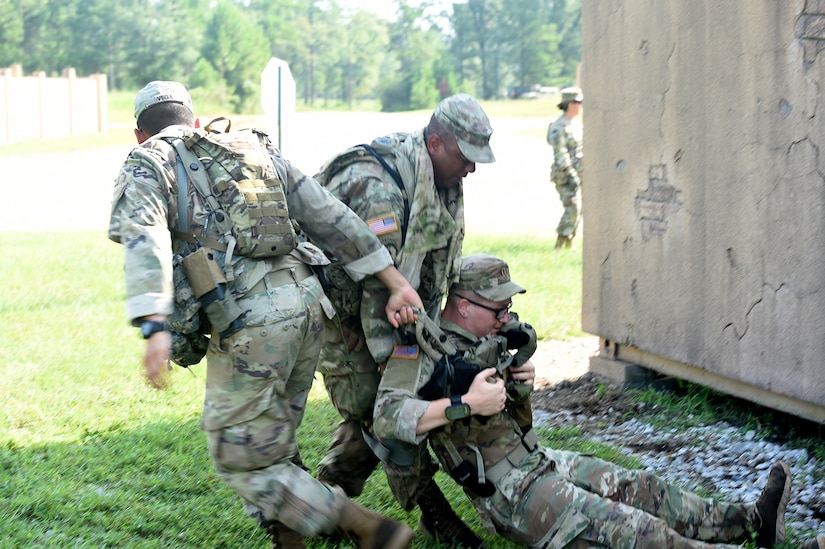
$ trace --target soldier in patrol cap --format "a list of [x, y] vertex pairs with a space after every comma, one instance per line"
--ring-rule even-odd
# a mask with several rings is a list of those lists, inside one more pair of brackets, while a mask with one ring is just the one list
[[[445, 471], [461, 481], [489, 532], [528, 547], [570, 548], [606, 547], [620, 549], [635, 547], [700, 549], [732, 546], [750, 539], [753, 530], [759, 547], [771, 548], [785, 539], [784, 512], [790, 496], [791, 472], [784, 462], [776, 462], [771, 468], [765, 488], [755, 504], [729, 503], [700, 497], [644, 471], [628, 470], [591, 456], [542, 447], [527, 416], [518, 409], [528, 407], [535, 369], [529, 361], [534, 347], [519, 359], [520, 347], [512, 345], [513, 336], [530, 331], [529, 325], [512, 322], [511, 297], [524, 291], [510, 280], [506, 262], [489, 256], [465, 256], [460, 281], [452, 287], [439, 326], [459, 353], [450, 358], [453, 380], [457, 380], [466, 360], [476, 360], [473, 378], [460, 389], [461, 384], [444, 385], [433, 395], [433, 380], [440, 379], [443, 360], [437, 360], [425, 350], [424, 341], [396, 346], [382, 378], [376, 400], [374, 434], [388, 447], [426, 445], [426, 437]], [[500, 339], [499, 349], [518, 348], [509, 367], [508, 350], [494, 356], [480, 351]], [[802, 547], [818, 547], [816, 540]]]
[[[288, 163], [263, 132], [244, 130], [226, 133], [197, 130], [190, 95], [180, 82], [153, 81], [135, 95], [136, 137], [139, 145], [127, 156], [115, 184], [108, 238], [124, 245], [128, 317], [147, 341], [143, 367], [151, 385], [164, 387], [171, 347], [170, 329], [180, 330], [201, 317], [196, 306], [200, 302], [208, 317], [197, 325], [213, 328], [200, 336], [208, 339], [206, 384], [202, 422], [216, 474], [242, 499], [246, 512], [267, 530], [275, 548], [304, 548], [304, 537], [340, 531], [357, 539], [360, 549], [407, 548], [415, 535], [411, 528], [364, 508], [348, 498], [342, 490], [317, 481], [303, 469], [295, 440], [319, 356], [324, 317], [333, 313], [319, 281], [309, 266], [326, 262], [322, 251], [296, 237], [291, 222], [296, 221], [307, 236], [324, 249], [334, 252], [351, 281], [370, 276], [387, 294], [385, 320], [393, 325], [413, 320], [413, 307], [423, 306], [416, 292], [393, 265], [392, 257], [363, 221], [316, 182]], [[247, 242], [248, 227], [235, 220], [255, 217], [261, 231]], [[267, 217], [243, 215], [249, 200], [257, 202]], [[240, 313], [226, 328], [219, 327], [232, 306]], [[264, 191], [236, 201], [240, 190], [254, 187]], [[268, 248], [250, 253], [249, 243], [267, 242]], [[202, 301], [191, 299], [204, 286], [210, 290]], [[223, 185], [237, 192], [223, 193]]]
[[557, 227], [557, 236], [556, 249], [570, 247], [581, 219], [581, 214], [579, 205], [581, 197], [580, 189], [583, 175], [583, 128], [579, 117], [583, 100], [582, 89], [575, 87], [561, 89], [561, 100], [557, 107], [564, 112], [548, 126], [547, 142], [552, 148], [552, 161], [550, 179], [555, 185], [564, 209], [562, 216]]
[[[457, 281], [464, 233], [463, 180], [478, 164], [496, 161], [489, 142], [493, 131], [488, 118], [476, 99], [466, 94], [456, 94], [442, 100], [436, 107], [427, 126], [412, 133], [395, 133], [346, 150], [329, 160], [315, 177], [336, 197], [348, 205], [367, 223], [393, 256], [395, 264], [421, 295], [426, 313], [436, 319], [442, 298], [451, 284]], [[338, 315], [326, 324], [324, 345], [319, 366], [327, 390], [342, 419], [332, 445], [318, 467], [318, 479], [343, 487], [350, 496], [358, 495], [378, 462], [363, 432], [369, 433], [375, 395], [383, 366], [393, 349], [393, 329], [380, 314], [388, 294], [372, 276], [357, 284], [341, 274], [338, 262], [334, 259], [326, 270], [329, 295]], [[408, 511], [417, 504], [421, 510], [420, 530], [446, 543], [478, 548], [482, 541], [458, 518], [431, 477], [437, 468], [427, 453], [421, 478], [388, 479], [394, 494]]]

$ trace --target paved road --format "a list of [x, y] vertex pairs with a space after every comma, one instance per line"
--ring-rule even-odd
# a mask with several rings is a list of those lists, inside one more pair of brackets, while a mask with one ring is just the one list
[[[113, 180], [131, 146], [125, 145], [68, 153], [0, 156], [0, 191], [11, 206], [0, 219], [0, 231], [29, 230], [103, 230], [107, 227]], [[554, 236], [554, 229], [561, 212], [558, 196], [548, 182], [549, 164], [548, 149], [543, 136], [548, 119], [501, 118], [492, 120], [495, 131], [491, 141], [497, 160], [495, 164], [477, 166], [477, 171], [465, 180], [467, 234], [513, 234]], [[342, 149], [394, 131], [412, 131], [427, 124], [428, 116], [406, 113], [344, 113], [314, 112], [296, 114], [289, 137], [282, 144], [282, 150], [288, 159], [306, 173], [314, 173], [326, 159]]]
[[[0, 156], [0, 190], [10, 205], [0, 217], [0, 232], [27, 230], [32, 231], [107, 230], [113, 180], [131, 145], [124, 145], [78, 152], [11, 156]], [[533, 235], [555, 236], [555, 226], [561, 213], [558, 196], [548, 181], [549, 165], [547, 144], [543, 141], [546, 122], [540, 119], [512, 119], [492, 120], [495, 131], [491, 142], [498, 161], [493, 164], [477, 166], [477, 171], [465, 180], [465, 196], [467, 232], [472, 235], [510, 234], [519, 238], [528, 238]], [[349, 146], [395, 131], [412, 131], [427, 124], [429, 117], [404, 113], [298, 113], [294, 121], [292, 137], [281, 144], [287, 158], [306, 173], [314, 173], [328, 157]], [[586, 372], [588, 360], [598, 349], [598, 338], [587, 336], [568, 342], [542, 342], [534, 359], [540, 384], [551, 384], [564, 379], [573, 379]]]

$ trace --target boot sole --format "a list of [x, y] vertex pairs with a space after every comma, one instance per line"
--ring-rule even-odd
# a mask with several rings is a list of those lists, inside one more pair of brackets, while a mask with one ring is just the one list
[[791, 472], [789, 467], [786, 463], [782, 462], [783, 469], [786, 475], [786, 480], [784, 486], [783, 492], [777, 512], [776, 531], [776, 538], [775, 543], [778, 544], [785, 541], [786, 528], [785, 527], [785, 511], [790, 498], [790, 494], [792, 481]]
[[789, 466], [784, 462], [780, 462], [785, 474], [785, 482], [783, 488], [783, 492], [776, 511], [776, 519], [774, 527], [775, 536], [773, 540], [763, 540], [772, 545], [784, 543], [786, 537], [785, 518], [785, 511], [790, 498], [790, 493], [792, 481], [791, 472]]

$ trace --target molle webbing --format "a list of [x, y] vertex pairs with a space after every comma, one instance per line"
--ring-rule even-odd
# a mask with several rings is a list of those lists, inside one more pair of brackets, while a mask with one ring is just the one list
[[[217, 240], [184, 231], [181, 239], [191, 243], [193, 239], [198, 243], [226, 253], [225, 267], [228, 281], [233, 279], [231, 262], [233, 253], [255, 258], [273, 257], [289, 253], [297, 245], [298, 239], [288, 211], [284, 183], [259, 134], [254, 132], [225, 134], [195, 129], [191, 135], [180, 138], [166, 138], [174, 147], [193, 186], [199, 194], [222, 243]], [[179, 213], [179, 217], [188, 215], [188, 211]]]

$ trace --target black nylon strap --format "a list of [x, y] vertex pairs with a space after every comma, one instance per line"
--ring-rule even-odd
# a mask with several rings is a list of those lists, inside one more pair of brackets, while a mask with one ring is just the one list
[[405, 241], [406, 233], [410, 215], [409, 199], [401, 177], [399, 173], [389, 165], [386, 161], [375, 148], [368, 144], [361, 144], [357, 147], [362, 147], [376, 158], [382, 166], [391, 176], [401, 191], [404, 203], [404, 223], [402, 226], [402, 243]]

